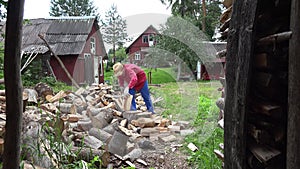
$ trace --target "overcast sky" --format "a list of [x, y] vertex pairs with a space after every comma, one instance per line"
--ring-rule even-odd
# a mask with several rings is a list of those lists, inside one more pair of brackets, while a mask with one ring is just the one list
[[[102, 19], [104, 19], [106, 13], [110, 8], [112, 4], [116, 4], [118, 12], [123, 18], [127, 20], [127, 32], [130, 37], [134, 38], [144, 31], [147, 27], [151, 24], [159, 30], [159, 25], [165, 23], [166, 19], [171, 15], [171, 10], [166, 8], [168, 7], [162, 4], [159, 0], [94, 0], [94, 5], [97, 7]], [[24, 19], [43, 18], [47, 18], [51, 16], [49, 16], [50, 6], [50, 0], [25, 0], [24, 15]]]
[[[94, 0], [94, 4], [98, 9], [98, 10], [103, 18], [105, 14], [105, 13], [111, 6], [113, 4], [117, 5], [118, 10], [119, 14], [123, 17], [127, 17], [132, 15], [148, 13], [171, 14], [170, 9], [166, 9], [167, 7], [168, 6], [162, 4], [159, 0]], [[35, 18], [40, 18], [49, 17], [50, 4], [50, 0], [25, 0], [25, 3], [24, 18], [28, 19]]]

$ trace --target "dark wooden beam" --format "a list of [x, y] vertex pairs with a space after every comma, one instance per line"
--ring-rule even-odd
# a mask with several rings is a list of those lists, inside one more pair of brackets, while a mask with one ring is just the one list
[[247, 98], [249, 87], [251, 74], [251, 61], [253, 53], [254, 39], [254, 24], [257, 6], [257, 0], [251, 0], [247, 1], [235, 1], [233, 7], [233, 11], [230, 24], [227, 45], [226, 68], [226, 94], [224, 114], [224, 118], [225, 122], [224, 127], [224, 141], [225, 169], [237, 169], [246, 168], [246, 120]]
[[6, 24], [5, 45], [4, 68], [5, 94], [6, 94], [6, 114], [5, 139], [4, 146], [3, 165], [3, 169], [19, 169], [20, 161], [20, 139], [21, 133], [23, 105], [22, 94], [22, 86], [20, 68], [20, 63], [22, 32], [22, 27], [24, 7], [24, 0], [8, 0], [7, 19]]
[[287, 169], [299, 168], [300, 164], [300, 134], [299, 130], [300, 126], [300, 79], [300, 47], [299, 49], [300, 43], [300, 2], [297, 0], [292, 0], [291, 7], [291, 14], [290, 29], [292, 32], [292, 36], [289, 43], [289, 65], [288, 98], [288, 117], [287, 140]]

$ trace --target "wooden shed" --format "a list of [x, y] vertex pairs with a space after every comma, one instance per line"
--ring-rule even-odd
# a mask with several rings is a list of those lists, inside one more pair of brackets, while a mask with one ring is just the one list
[[104, 83], [103, 58], [106, 54], [106, 52], [96, 17], [58, 17], [60, 18], [36, 19], [26, 20], [23, 28], [22, 51], [22, 59], [27, 62], [22, 69], [26, 69], [26, 67], [31, 61], [41, 59], [42, 72], [46, 75], [51, 73], [57, 80], [65, 82], [68, 84], [72, 84], [70, 79], [64, 71], [57, 60], [45, 45], [45, 44], [38, 36], [38, 34], [43, 35], [45, 39], [49, 44], [53, 51], [62, 61], [69, 73], [78, 84]]
[[225, 132], [224, 145], [225, 169], [295, 169], [300, 167], [300, 131], [300, 56], [300, 2], [296, 0], [252, 0], [248, 1], [234, 1], [228, 32], [226, 63], [226, 90], [224, 116], [224, 128]]

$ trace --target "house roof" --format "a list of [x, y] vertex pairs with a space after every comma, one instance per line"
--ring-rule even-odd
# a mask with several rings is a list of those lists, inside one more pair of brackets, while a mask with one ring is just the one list
[[[45, 39], [49, 44], [55, 54], [60, 55], [81, 54], [84, 47], [88, 37], [92, 29], [93, 24], [97, 22], [96, 17], [61, 17], [57, 18], [50, 18], [46, 19], [44, 18], [27, 20], [23, 28], [22, 51], [26, 52], [43, 53], [47, 52], [48, 50], [44, 43], [38, 36], [38, 34], [44, 35]], [[96, 25], [97, 31], [99, 28], [98, 23]]]
[[155, 30], [153, 31], [157, 34], [159, 34], [159, 32], [153, 25], [149, 25], [146, 29], [146, 30], [141, 33], [140, 35], [135, 38], [134, 39], [130, 45], [126, 48], [126, 53], [128, 53], [131, 46], [144, 34], [148, 33], [152, 33], [153, 32], [149, 30]]

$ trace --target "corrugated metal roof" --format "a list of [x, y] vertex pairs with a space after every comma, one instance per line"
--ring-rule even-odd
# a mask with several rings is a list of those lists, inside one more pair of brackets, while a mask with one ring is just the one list
[[86, 41], [94, 23], [96, 21], [95, 17], [73, 17], [69, 18], [63, 17], [65, 18], [33, 19], [29, 20], [24, 26], [23, 29], [22, 50], [26, 52], [32, 51], [35, 47], [39, 53], [46, 53], [45, 48], [41, 48], [40, 46], [45, 45], [42, 40], [38, 37], [38, 33], [44, 35], [46, 40], [50, 45], [55, 54], [59, 55], [80, 54], [84, 47]]

